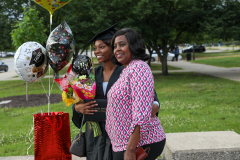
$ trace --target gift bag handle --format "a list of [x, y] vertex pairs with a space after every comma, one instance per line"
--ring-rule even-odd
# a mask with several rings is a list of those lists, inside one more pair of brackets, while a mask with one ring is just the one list
[[62, 125], [62, 121], [61, 117], [59, 117], [60, 121], [60, 124], [58, 128], [55, 128], [52, 123], [49, 117], [45, 117], [49, 122], [54, 130], [57, 131], [61, 129]]

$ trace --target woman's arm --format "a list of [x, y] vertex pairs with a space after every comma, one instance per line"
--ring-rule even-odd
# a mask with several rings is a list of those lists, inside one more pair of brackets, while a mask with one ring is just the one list
[[130, 137], [127, 147], [126, 152], [124, 154], [124, 160], [134, 160], [136, 159], [136, 155], [135, 153], [136, 147], [140, 138], [140, 126], [138, 125], [137, 124], [131, 136]]
[[126, 150], [126, 152], [124, 155], [124, 160], [130, 160], [134, 159], [135, 154], [135, 150], [138, 145], [140, 138], [140, 132], [146, 132], [148, 129], [148, 124], [151, 119], [152, 105], [154, 98], [154, 83], [153, 76], [151, 72], [151, 70], [147, 64], [141, 64], [141, 61], [140, 64], [135, 64], [130, 75], [130, 85], [131, 91], [132, 107], [132, 124], [129, 131], [130, 136]]
[[154, 104], [152, 106], [152, 110], [151, 117], [152, 119], [156, 116], [154, 115], [158, 116], [158, 113], [160, 109], [160, 104], [158, 99], [157, 94], [154, 88]]
[[92, 112], [97, 112], [97, 110], [91, 110], [89, 109], [98, 105], [96, 104], [92, 104], [96, 102], [94, 101], [93, 101], [88, 103], [73, 104], [72, 107], [73, 115], [72, 120], [76, 127], [80, 128], [80, 127], [82, 120], [83, 114], [95, 114]]
[[82, 120], [83, 114], [79, 112], [78, 113], [75, 109], [75, 104], [73, 104], [72, 107], [73, 116], [72, 117], [72, 121], [77, 128], [80, 128]]
[[95, 101], [90, 101], [92, 102], [84, 103], [80, 103], [75, 105], [75, 109], [76, 111], [81, 113], [84, 114], [88, 114], [93, 115], [94, 113], [92, 112], [97, 112], [97, 110], [91, 110], [91, 108], [92, 108], [98, 105], [99, 104], [93, 104], [97, 102]]

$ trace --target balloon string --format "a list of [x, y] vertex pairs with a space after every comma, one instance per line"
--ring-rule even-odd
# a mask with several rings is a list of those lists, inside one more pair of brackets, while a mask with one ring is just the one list
[[[53, 87], [53, 84], [54, 84], [54, 79], [53, 79], [52, 85], [50, 90], [50, 78], [49, 78], [49, 95], [47, 94], [47, 92], [42, 82], [42, 80], [40, 81], [42, 85], [46, 95], [48, 99], [48, 115], [49, 115], [49, 110], [50, 110], [50, 95]], [[50, 69], [49, 72], [50, 72]], [[50, 68], [50, 67], [49, 67]], [[50, 76], [49, 76], [50, 77]]]
[[[50, 63], [49, 65], [49, 96], [47, 96], [48, 98], [48, 114], [49, 116], [50, 104]], [[50, 12], [50, 33], [51, 35], [51, 31], [52, 19], [52, 15]]]
[[50, 64], [49, 67], [49, 90], [48, 103], [48, 114], [49, 116], [50, 104]]
[[51, 34], [51, 30], [52, 20], [52, 14], [50, 12], [50, 32]]
[[[50, 91], [51, 93], [50, 88], [50, 63], [49, 65], [49, 90], [48, 103], [48, 114], [49, 116], [50, 104]], [[51, 35], [51, 31], [52, 19], [52, 15], [50, 12], [50, 33]]]
[[29, 160], [31, 158], [29, 154], [29, 152], [28, 152], [31, 147], [33, 143], [33, 141], [32, 141], [34, 137], [30, 138], [32, 131], [33, 133], [34, 127], [34, 116], [33, 119], [33, 125], [29, 134], [29, 138], [28, 136], [30, 143], [30, 145], [27, 150], [28, 159], [26, 160]]

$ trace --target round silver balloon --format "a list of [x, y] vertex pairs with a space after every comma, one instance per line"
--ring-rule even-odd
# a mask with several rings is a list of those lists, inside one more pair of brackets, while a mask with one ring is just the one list
[[31, 83], [39, 81], [40, 79], [44, 77], [48, 69], [48, 61], [46, 53], [46, 49], [40, 44], [36, 42], [26, 42], [19, 47], [14, 57], [14, 67], [16, 72], [22, 80], [26, 81]]

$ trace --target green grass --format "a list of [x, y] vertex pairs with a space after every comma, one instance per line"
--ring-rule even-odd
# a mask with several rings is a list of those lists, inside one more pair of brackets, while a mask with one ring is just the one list
[[[238, 50], [225, 50], [221, 52], [214, 52], [206, 53], [207, 52], [200, 53], [195, 53], [195, 59], [202, 58], [210, 58], [215, 57], [230, 56], [234, 56], [239, 55], [240, 57], [240, 51]], [[182, 55], [183, 59], [186, 59], [186, 54], [184, 53], [180, 54]], [[191, 54], [191, 57], [193, 57], [193, 54]]]
[[201, 59], [193, 61], [193, 60], [189, 62], [191, 62], [203, 64], [211, 65], [216, 66], [229, 68], [234, 67], [240, 67], [240, 57], [225, 57], [221, 58], [217, 58], [205, 59]]
[[181, 132], [191, 132], [214, 131], [234, 131], [240, 134], [240, 109], [239, 98], [240, 94], [239, 91], [240, 83], [234, 81], [207, 76], [195, 73], [180, 73], [176, 74], [172, 74], [168, 76], [156, 75], [156, 73], [154, 77], [155, 83], [155, 88], [159, 98], [161, 105], [161, 109], [159, 114], [159, 118], [164, 129], [166, 133]]
[[[15, 80], [13, 81], [0, 81], [0, 98], [7, 97], [11, 96], [22, 95], [26, 94], [26, 82], [21, 80]], [[45, 92], [41, 83], [41, 82], [36, 82], [34, 83], [28, 83], [28, 89], [29, 87], [28, 93], [31, 94], [38, 94], [45, 93]], [[48, 78], [44, 78], [41, 80], [44, 86], [46, 90], [46, 92], [48, 92], [49, 84], [49, 80]], [[56, 94], [61, 94], [60, 90], [56, 84], [55, 82], [54, 84], [51, 93]], [[51, 86], [52, 86], [53, 81], [52, 77], [50, 80]]]
[[[240, 86], [239, 82], [203, 75], [196, 73], [175, 73], [165, 76], [154, 73], [155, 87], [161, 106], [159, 114], [159, 118], [166, 133], [181, 132], [222, 131], [234, 131], [240, 134], [240, 107], [239, 100], [240, 94], [239, 90]], [[30, 144], [28, 137], [33, 124], [33, 114], [39, 113], [40, 111], [47, 112], [47, 105], [42, 106], [25, 108], [0, 108], [0, 129], [0, 156], [18, 156], [25, 155]], [[25, 82], [21, 80], [15, 81], [0, 81], [0, 98], [18, 95], [25, 95]], [[61, 111], [68, 112], [71, 119], [72, 115], [71, 107], [65, 107], [63, 102], [51, 105], [50, 111]], [[41, 83], [29, 83], [29, 94], [37, 94], [44, 93]], [[71, 133], [72, 138], [78, 133], [78, 129], [70, 121]], [[52, 93], [61, 94], [61, 92], [54, 83]], [[43, 84], [48, 91], [48, 79], [43, 79]], [[30, 156], [34, 154], [34, 144], [29, 151]], [[29, 137], [33, 138], [33, 132]]]
[[12, 56], [10, 57], [8, 57], [0, 58], [0, 60], [5, 60], [6, 59], [15, 58]]
[[[44, 106], [25, 108], [2, 108], [0, 109], [1, 121], [0, 144], [0, 156], [14, 156], [27, 155], [27, 149], [30, 145], [30, 140], [28, 139], [34, 137], [34, 132], [33, 132], [29, 135], [30, 131], [33, 126], [33, 114], [41, 113], [39, 112], [43, 109], [43, 112], [47, 112], [48, 105], [44, 105]], [[55, 104], [51, 104], [50, 112], [51, 111], [62, 111], [66, 113], [70, 112], [70, 117], [72, 117], [71, 110], [71, 106], [67, 107], [61, 102], [62, 103]], [[70, 125], [72, 136], [72, 137], [78, 133], [78, 129], [74, 126], [72, 122], [71, 121]], [[34, 155], [34, 144], [33, 144], [29, 151], [29, 155]]]

